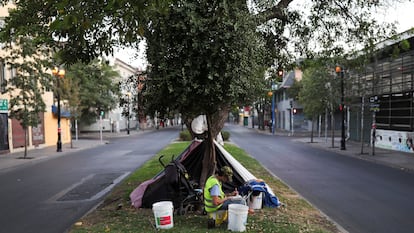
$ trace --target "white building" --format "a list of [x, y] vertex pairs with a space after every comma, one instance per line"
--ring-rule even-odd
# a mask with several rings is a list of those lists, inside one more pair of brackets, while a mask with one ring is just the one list
[[[102, 127], [102, 131], [111, 132], [115, 132], [126, 131], [128, 128], [128, 121], [127, 117], [123, 116], [122, 113], [123, 109], [118, 105], [118, 107], [109, 112], [103, 112], [102, 119], [98, 119], [96, 123], [86, 126], [81, 126], [79, 131], [88, 132], [93, 132], [100, 131], [100, 127]], [[119, 74], [119, 77], [113, 81], [114, 85], [126, 80], [131, 76], [135, 76], [141, 71], [137, 68], [132, 66], [117, 58], [116, 57], [111, 65]], [[135, 130], [138, 129], [138, 122], [131, 103], [130, 110], [131, 116], [129, 124], [129, 129]], [[132, 89], [121, 85], [120, 95], [126, 95], [135, 96], [137, 90]]]

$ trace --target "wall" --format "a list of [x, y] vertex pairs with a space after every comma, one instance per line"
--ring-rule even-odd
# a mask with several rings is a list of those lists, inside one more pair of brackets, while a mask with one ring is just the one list
[[375, 146], [381, 148], [400, 151], [413, 153], [414, 151], [413, 139], [414, 133], [412, 132], [405, 132], [390, 130], [385, 130], [377, 129], [376, 132], [376, 139]]
[[[44, 116], [45, 118], [45, 145], [48, 146], [52, 146], [57, 144], [57, 117], [54, 116], [52, 112], [45, 112]], [[70, 141], [70, 119], [66, 118], [61, 118], [61, 136], [62, 144], [69, 143]]]

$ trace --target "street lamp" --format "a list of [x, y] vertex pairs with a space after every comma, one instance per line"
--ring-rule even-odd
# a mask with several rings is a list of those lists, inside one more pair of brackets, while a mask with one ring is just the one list
[[132, 93], [128, 92], [126, 93], [128, 97], [128, 101], [127, 105], [128, 109], [127, 124], [127, 133], [129, 136], [130, 132], [130, 105], [131, 99], [130, 101], [131, 94]]
[[57, 107], [58, 129], [57, 152], [62, 152], [61, 129], [61, 118], [60, 99], [60, 79], [65, 77], [65, 70], [63, 69], [59, 69], [58, 67], [54, 67], [52, 71], [52, 73], [56, 78], [57, 76]]
[[336, 66], [335, 70], [338, 75], [340, 74], [341, 82], [341, 102], [340, 109], [342, 118], [341, 131], [341, 142], [340, 149], [342, 150], [346, 150], [345, 141], [345, 120], [344, 101], [344, 72], [341, 66]]

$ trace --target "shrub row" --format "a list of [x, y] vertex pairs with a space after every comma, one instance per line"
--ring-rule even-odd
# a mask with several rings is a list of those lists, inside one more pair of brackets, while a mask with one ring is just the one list
[[[191, 141], [192, 139], [190, 132], [188, 130], [184, 130], [180, 132], [179, 137], [181, 141]], [[221, 133], [224, 141], [228, 141], [230, 137], [230, 133], [227, 131], [222, 131]]]

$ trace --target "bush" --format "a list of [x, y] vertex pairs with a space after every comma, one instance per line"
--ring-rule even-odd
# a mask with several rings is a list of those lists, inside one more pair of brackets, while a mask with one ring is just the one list
[[[180, 141], [191, 141], [192, 139], [190, 132], [187, 130], [185, 130], [180, 132], [179, 137]], [[230, 133], [227, 131], [223, 131], [221, 132], [223, 140], [224, 141], [228, 141], [230, 137]]]
[[221, 132], [222, 136], [222, 137], [224, 141], [228, 141], [230, 137], [230, 133], [227, 131], [223, 131]]
[[188, 130], [184, 130], [180, 132], [179, 137], [181, 141], [191, 141], [192, 139], [192, 137], [189, 131]]

